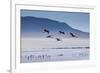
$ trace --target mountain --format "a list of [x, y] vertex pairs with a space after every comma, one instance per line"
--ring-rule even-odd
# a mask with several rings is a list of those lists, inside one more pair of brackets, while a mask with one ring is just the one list
[[[55, 37], [63, 37], [61, 38], [65, 37], [63, 38], [71, 37], [70, 33], [69, 35], [70, 32], [77, 36], [77, 37], [82, 38], [88, 38], [89, 37], [89, 33], [88, 32], [84, 32], [77, 29], [75, 29], [70, 26], [66, 23], [54, 20], [46, 18], [32, 17], [34, 16], [30, 17], [32, 16], [24, 16], [26, 17], [21, 17], [21, 35], [24, 37], [46, 37], [48, 35], [53, 35]], [[45, 32], [44, 33], [44, 29], [46, 29], [50, 31], [50, 33], [49, 34]], [[59, 31], [63, 31], [65, 34], [66, 35], [60, 34], [59, 35]]]

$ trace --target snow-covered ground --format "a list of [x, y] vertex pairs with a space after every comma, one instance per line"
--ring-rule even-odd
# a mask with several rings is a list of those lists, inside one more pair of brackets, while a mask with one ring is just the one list
[[56, 39], [50, 38], [44, 38], [46, 39], [42, 38], [22, 38], [21, 41], [21, 63], [37, 62], [51, 61], [55, 61], [68, 60], [82, 60], [89, 59], [89, 39], [83, 39], [75, 38], [71, 38], [61, 39], [61, 41], [57, 41]]

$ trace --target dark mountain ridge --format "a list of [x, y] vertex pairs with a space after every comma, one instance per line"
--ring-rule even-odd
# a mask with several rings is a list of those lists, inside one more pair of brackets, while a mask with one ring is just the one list
[[59, 33], [59, 31], [62, 31], [66, 33], [65, 35], [68, 36], [70, 36], [69, 32], [70, 34], [70, 32], [74, 34], [80, 38], [88, 38], [89, 37], [89, 33], [88, 32], [84, 32], [77, 29], [75, 29], [68, 25], [67, 23], [61, 22], [54, 20], [46, 18], [41, 18], [28, 16], [25, 17], [21, 17], [21, 29], [22, 35], [26, 36], [30, 36], [35, 37], [33, 36], [40, 37], [41, 34], [41, 37], [48, 34], [44, 33], [44, 31], [42, 30], [46, 29], [50, 31], [50, 35], [58, 36], [62, 37], [61, 36]]

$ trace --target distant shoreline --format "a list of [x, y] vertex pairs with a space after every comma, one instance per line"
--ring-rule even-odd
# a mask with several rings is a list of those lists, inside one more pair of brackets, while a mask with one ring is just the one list
[[62, 49], [60, 50], [67, 49], [65, 50], [70, 49], [74, 49], [72, 50], [77, 49], [90, 49], [90, 47], [72, 47], [70, 48], [46, 48], [36, 49], [32, 49], [32, 48], [26, 51], [24, 50], [26, 49], [21, 49], [21, 52], [37, 52], [42, 51], [40, 52], [50, 49], [54, 50], [52, 49], [60, 49], [58, 50]]

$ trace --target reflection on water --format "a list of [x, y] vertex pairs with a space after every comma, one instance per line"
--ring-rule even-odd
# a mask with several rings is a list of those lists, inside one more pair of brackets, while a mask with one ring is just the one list
[[58, 49], [57, 48], [55, 49], [22, 49], [21, 52], [21, 57], [20, 55], [21, 59], [21, 63], [25, 63], [38, 62], [54, 61], [60, 61], [75, 60], [88, 60], [89, 58], [89, 47], [85, 47], [81, 49], [77, 48], [79, 49], [74, 48], [76, 49], [64, 49], [66, 48], [60, 49], [62, 48]]

